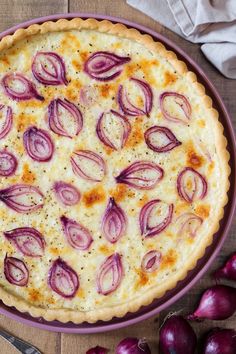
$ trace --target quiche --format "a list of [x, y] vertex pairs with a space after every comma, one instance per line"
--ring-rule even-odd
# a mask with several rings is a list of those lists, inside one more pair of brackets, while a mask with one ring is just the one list
[[7, 305], [36, 317], [64, 322], [94, 322], [123, 316], [128, 312], [132, 312], [160, 297], [182, 280], [204, 254], [218, 228], [227, 199], [230, 172], [226, 138], [211, 100], [196, 77], [176, 55], [151, 38], [121, 24], [94, 20], [76, 18], [32, 25], [3, 38], [0, 43], [0, 259], [0, 299]]

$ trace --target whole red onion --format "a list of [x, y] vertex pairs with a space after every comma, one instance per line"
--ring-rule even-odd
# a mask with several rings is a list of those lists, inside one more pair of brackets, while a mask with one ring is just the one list
[[90, 349], [85, 353], [87, 354], [106, 354], [108, 351], [108, 349], [98, 346], [97, 346], [95, 347], [94, 347]]
[[124, 339], [117, 345], [115, 354], [151, 354], [150, 348], [144, 339], [140, 339], [132, 337], [129, 337]]
[[203, 354], [235, 354], [236, 352], [236, 331], [232, 329], [229, 329], [213, 328], [207, 335], [204, 342], [203, 350]]
[[216, 271], [215, 270], [214, 275], [216, 279], [221, 278], [225, 278], [229, 279], [234, 280], [236, 281], [236, 252], [234, 253], [233, 253], [224, 265], [224, 266], [220, 268]]
[[196, 335], [194, 331], [188, 322], [181, 316], [177, 315], [173, 315], [165, 321], [163, 325], [160, 330], [160, 339], [159, 346], [161, 354], [194, 354], [196, 347], [197, 343], [197, 339]]

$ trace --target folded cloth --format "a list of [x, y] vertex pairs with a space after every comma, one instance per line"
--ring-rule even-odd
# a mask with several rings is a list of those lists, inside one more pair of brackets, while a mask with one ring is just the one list
[[201, 50], [208, 59], [222, 74], [228, 78], [236, 79], [236, 0], [127, 0], [128, 4], [140, 10], [171, 30], [188, 40], [194, 43], [205, 43], [201, 46]]

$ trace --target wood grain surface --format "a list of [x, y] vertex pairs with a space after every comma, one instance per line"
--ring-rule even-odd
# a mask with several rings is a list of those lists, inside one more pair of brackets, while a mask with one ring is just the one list
[[[11, 26], [29, 19], [41, 16], [59, 13], [76, 12], [89, 12], [116, 16], [125, 18], [146, 26], [164, 35], [176, 43], [196, 61], [207, 74], [216, 87], [223, 98], [236, 128], [236, 101], [235, 97], [236, 89], [236, 80], [225, 79], [204, 57], [201, 52], [199, 45], [190, 43], [181, 38], [146, 16], [128, 6], [124, 0], [14, 0], [0, 0], [0, 32]], [[158, 354], [158, 329], [160, 324], [168, 312], [182, 311], [184, 314], [192, 310], [198, 299], [201, 291], [212, 284], [209, 274], [234, 250], [236, 250], [236, 222], [234, 222], [229, 233], [228, 237], [222, 250], [211, 268], [208, 272], [185, 296], [166, 311], [162, 312], [160, 315], [133, 326], [104, 334], [92, 335], [75, 335], [54, 333], [36, 329], [19, 323], [0, 315], [0, 327], [9, 332], [33, 344], [44, 354], [85, 354], [87, 349], [98, 344], [110, 349], [110, 353], [115, 353], [114, 349], [119, 340], [127, 336], [132, 336], [145, 337], [151, 345], [152, 350], [152, 354]], [[218, 326], [236, 328], [236, 315], [224, 322], [209, 321], [193, 325], [199, 336], [207, 329], [217, 325]], [[11, 354], [18, 352], [7, 343], [0, 338], [0, 354]]]

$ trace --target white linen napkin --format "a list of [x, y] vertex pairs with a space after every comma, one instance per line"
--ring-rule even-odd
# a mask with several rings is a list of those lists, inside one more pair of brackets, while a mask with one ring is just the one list
[[186, 39], [194, 43], [202, 43], [201, 50], [208, 59], [222, 74], [228, 78], [236, 79], [236, 0], [127, 0], [127, 3], [143, 12]]

